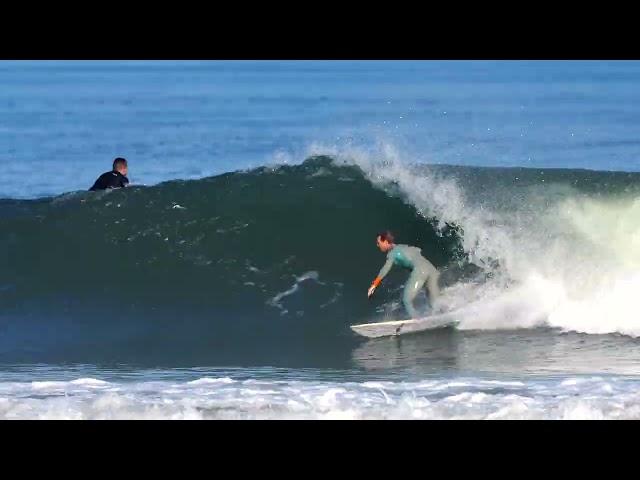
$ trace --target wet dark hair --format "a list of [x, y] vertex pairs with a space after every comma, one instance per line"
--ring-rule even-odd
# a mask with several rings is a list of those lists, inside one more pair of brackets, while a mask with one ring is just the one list
[[394, 235], [389, 230], [378, 233], [376, 238], [380, 238], [382, 240], [380, 241], [385, 241], [389, 243], [394, 243], [395, 237], [394, 239]]
[[127, 166], [127, 160], [123, 158], [119, 157], [113, 161], [113, 170], [115, 171], [121, 165]]

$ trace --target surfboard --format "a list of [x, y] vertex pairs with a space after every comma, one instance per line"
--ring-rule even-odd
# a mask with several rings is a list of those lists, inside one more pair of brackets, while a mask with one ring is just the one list
[[375, 338], [387, 336], [394, 336], [449, 326], [457, 324], [456, 311], [428, 316], [416, 319], [361, 324], [357, 325], [352, 325], [350, 328], [359, 335], [370, 338]]

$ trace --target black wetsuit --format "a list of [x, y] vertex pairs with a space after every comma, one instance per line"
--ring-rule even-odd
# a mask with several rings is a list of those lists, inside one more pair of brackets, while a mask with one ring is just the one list
[[94, 184], [89, 190], [92, 191], [126, 187], [129, 182], [128, 178], [117, 171], [110, 171], [103, 174], [96, 180]]

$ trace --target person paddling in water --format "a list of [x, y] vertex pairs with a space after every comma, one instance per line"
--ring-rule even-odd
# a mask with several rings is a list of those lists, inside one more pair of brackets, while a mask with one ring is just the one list
[[403, 303], [411, 318], [418, 318], [418, 314], [413, 305], [413, 301], [422, 287], [426, 285], [430, 304], [433, 308], [435, 301], [439, 295], [439, 288], [438, 284], [439, 272], [428, 260], [423, 257], [419, 248], [407, 245], [394, 243], [394, 237], [391, 232], [387, 231], [378, 234], [376, 238], [377, 246], [383, 253], [387, 253], [387, 260], [372, 284], [368, 291], [368, 297], [372, 296], [384, 277], [388, 274], [391, 268], [395, 264], [411, 271], [409, 278], [405, 285], [403, 296]]

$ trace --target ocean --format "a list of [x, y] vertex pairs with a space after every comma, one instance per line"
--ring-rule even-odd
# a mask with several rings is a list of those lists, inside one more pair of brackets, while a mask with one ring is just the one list
[[[640, 61], [1, 61], [0, 74], [0, 419], [640, 419], [640, 103]], [[407, 273], [395, 267], [370, 300], [365, 293], [386, 258], [374, 245], [377, 231], [392, 229], [399, 243], [415, 244], [441, 272], [442, 308], [457, 312], [457, 325], [405, 336], [368, 340], [350, 331], [351, 324], [407, 318], [400, 299]], [[130, 188], [88, 193], [87, 188], [119, 155], [129, 160]], [[430, 304], [421, 295], [417, 305], [427, 313]]]

